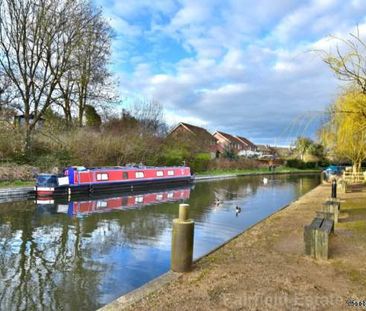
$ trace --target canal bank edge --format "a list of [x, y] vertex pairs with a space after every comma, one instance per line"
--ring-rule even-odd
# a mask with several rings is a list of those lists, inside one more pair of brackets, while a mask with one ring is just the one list
[[[126, 294], [121, 296], [110, 303], [97, 310], [100, 311], [117, 311], [124, 310], [130, 307], [134, 304], [137, 303], [143, 299], [148, 299], [148, 297], [169, 284], [177, 280], [185, 274], [183, 273], [177, 273], [170, 270], [162, 275], [154, 279], [140, 287]], [[318, 186], [306, 193], [302, 196], [294, 200], [283, 206], [279, 209], [273, 213], [264, 218], [258, 222], [250, 226], [243, 231], [237, 234], [222, 244], [214, 248], [205, 254], [194, 260], [192, 264], [196, 264], [203, 259], [211, 255], [231, 242], [236, 239], [244, 233], [252, 229], [283, 210], [289, 207], [294, 203], [298, 201], [303, 197], [310, 194], [322, 185], [318, 185]], [[239, 177], [235, 174], [234, 176], [226, 177], [225, 178]]]
[[247, 176], [251, 176], [272, 175], [310, 175], [319, 174], [322, 172], [319, 170], [307, 170], [302, 172], [300, 171], [291, 171], [271, 172], [267, 172], [259, 171], [261, 172], [240, 173], [231, 174], [213, 175], [201, 175], [195, 176], [194, 181], [195, 182], [203, 181], [208, 180], [216, 180], [233, 178]]
[[13, 188], [0, 188], [0, 203], [20, 199], [24, 199], [29, 198], [32, 194], [34, 190], [34, 187], [15, 187]]
[[120, 310], [131, 306], [135, 303], [147, 297], [170, 283], [179, 279], [184, 274], [171, 271], [169, 271], [154, 279], [140, 287], [116, 299], [115, 300], [99, 309], [97, 311], [105, 311]]

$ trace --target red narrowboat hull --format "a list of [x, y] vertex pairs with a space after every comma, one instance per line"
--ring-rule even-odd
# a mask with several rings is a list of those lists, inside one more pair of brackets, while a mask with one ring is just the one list
[[161, 187], [182, 185], [190, 183], [193, 179], [191, 175], [189, 167], [149, 167], [135, 166], [131, 167], [98, 168], [84, 169], [67, 168], [62, 176], [48, 175], [40, 175], [39, 180], [45, 179], [52, 180], [52, 186], [50, 182], [37, 183], [35, 189], [37, 196], [64, 195], [71, 195], [100, 192], [113, 191], [133, 191]]

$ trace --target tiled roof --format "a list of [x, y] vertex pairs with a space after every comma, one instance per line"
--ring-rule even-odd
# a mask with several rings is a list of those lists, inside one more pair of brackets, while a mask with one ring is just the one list
[[177, 127], [182, 126], [186, 128], [194, 134], [198, 136], [203, 137], [207, 139], [212, 139], [216, 140], [216, 138], [204, 128], [193, 125], [186, 123], [181, 122], [171, 131], [173, 132]]
[[238, 138], [234, 136], [227, 133], [221, 132], [222, 131], [217, 131], [215, 132], [221, 135], [231, 142], [234, 143], [242, 143]]
[[256, 145], [246, 138], [241, 136], [237, 136], [237, 138], [245, 143], [250, 146], [255, 147]]

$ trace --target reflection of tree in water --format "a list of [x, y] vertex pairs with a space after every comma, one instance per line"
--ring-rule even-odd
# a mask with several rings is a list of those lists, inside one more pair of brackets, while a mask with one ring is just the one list
[[0, 215], [0, 245], [1, 249], [0, 258], [1, 269], [0, 300], [1, 309], [8, 310], [43, 309], [54, 310], [62, 306], [66, 309], [79, 310], [83, 305], [88, 307], [95, 306], [95, 297], [100, 279], [98, 274], [92, 269], [85, 269], [89, 257], [88, 250], [84, 249], [81, 237], [80, 223], [67, 223], [62, 224], [55, 222], [52, 228], [44, 225], [36, 220], [34, 211], [26, 211], [11, 213], [6, 216]]
[[133, 247], [138, 244], [144, 243], [150, 245], [154, 243], [167, 227], [171, 227], [171, 222], [175, 215], [173, 211], [178, 203], [172, 203], [138, 209], [100, 214], [95, 214], [82, 218], [71, 218], [62, 214], [37, 214], [32, 203], [23, 203], [23, 209], [14, 209], [8, 208], [5, 214], [0, 212], [0, 280], [0, 309], [9, 310], [28, 309], [33, 305], [40, 309], [56, 309], [62, 305], [65, 310], [94, 309], [98, 307], [98, 287], [104, 277], [104, 272], [108, 270], [108, 264], [94, 259], [101, 255], [106, 254], [114, 247]]

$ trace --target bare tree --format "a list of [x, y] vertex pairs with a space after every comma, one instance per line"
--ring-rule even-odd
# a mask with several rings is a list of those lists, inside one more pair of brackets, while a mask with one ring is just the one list
[[109, 24], [104, 20], [101, 10], [95, 10], [91, 4], [84, 7], [83, 18], [88, 21], [82, 35], [79, 46], [74, 56], [77, 65], [75, 85], [76, 89], [78, 114], [78, 120], [79, 126], [83, 126], [83, 119], [86, 107], [93, 102], [108, 100], [111, 96], [103, 91], [109, 81], [110, 75], [107, 67], [110, 54], [110, 49], [112, 33]]
[[13, 85], [11, 81], [4, 72], [0, 70], [0, 111], [2, 115], [4, 111], [11, 110], [11, 103], [17, 98], [17, 94], [14, 90]]
[[155, 100], [148, 100], [138, 100], [134, 102], [131, 108], [131, 115], [136, 118], [139, 122], [141, 130], [145, 132], [149, 132], [149, 133], [154, 135], [161, 136], [165, 135], [167, 131], [167, 126], [164, 121], [163, 108], [159, 102]]
[[[103, 18], [101, 9], [96, 9], [90, 1], [85, 1], [81, 3], [82, 9], [73, 22], [74, 25], [80, 25], [81, 30], [78, 37], [74, 38], [75, 48], [72, 52], [70, 59], [70, 66], [67, 72], [61, 78], [58, 83], [59, 97], [55, 99], [55, 103], [63, 110], [67, 124], [71, 124], [73, 119], [73, 115], [77, 114], [77, 122], [79, 126], [83, 126], [83, 122], [86, 106], [91, 105], [97, 106], [116, 99], [113, 88], [114, 84], [110, 79], [111, 76], [108, 70], [107, 66], [110, 54], [110, 47], [112, 35], [112, 31], [107, 21]], [[66, 33], [65, 36], [70, 36], [70, 33]]]
[[[76, 38], [80, 32], [80, 26], [72, 23], [82, 10], [80, 3], [70, 0], [0, 0], [0, 66], [8, 78], [9, 77], [20, 96], [20, 100], [13, 105], [24, 114], [24, 121], [26, 141], [26, 150], [30, 145], [31, 133], [49, 106], [53, 103], [59, 81], [69, 68], [71, 55], [75, 47]], [[65, 33], [70, 33], [66, 37]]]
[[355, 33], [350, 33], [348, 38], [332, 37], [339, 42], [338, 43], [333, 51], [321, 51], [323, 60], [330, 68], [340, 80], [351, 82], [351, 84], [358, 87], [362, 93], [366, 94], [366, 43], [362, 38], [358, 26]]

